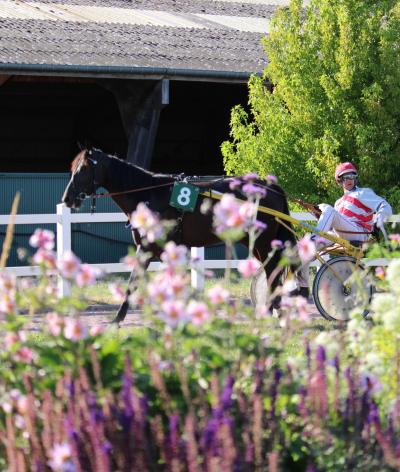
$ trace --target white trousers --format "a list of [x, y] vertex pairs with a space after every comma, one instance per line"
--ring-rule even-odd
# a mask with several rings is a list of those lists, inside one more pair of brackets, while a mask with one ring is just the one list
[[[318, 205], [322, 211], [317, 226], [318, 231], [336, 233], [339, 237], [348, 240], [364, 242], [368, 240], [370, 236], [366, 230], [352, 221], [344, 215], [341, 214], [330, 205], [326, 204]], [[300, 287], [309, 287], [309, 264], [303, 264], [297, 275], [297, 285]], [[329, 245], [330, 241], [322, 238], [322, 242]], [[353, 233], [347, 233], [349, 232], [355, 232]]]

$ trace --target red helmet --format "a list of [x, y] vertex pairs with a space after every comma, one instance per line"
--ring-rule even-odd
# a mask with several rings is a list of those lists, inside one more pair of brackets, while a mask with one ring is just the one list
[[353, 164], [349, 162], [345, 162], [338, 165], [337, 166], [335, 172], [335, 180], [338, 181], [341, 176], [348, 173], [353, 173], [357, 175], [357, 169], [354, 164]]

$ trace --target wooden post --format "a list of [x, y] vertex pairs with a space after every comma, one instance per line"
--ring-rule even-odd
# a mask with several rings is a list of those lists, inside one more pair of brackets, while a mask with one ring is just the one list
[[[56, 228], [57, 236], [57, 259], [60, 260], [64, 253], [71, 250], [71, 210], [64, 204], [57, 204], [57, 230]], [[71, 295], [71, 283], [60, 276], [58, 278], [58, 297], [60, 298]]]
[[191, 258], [196, 260], [195, 264], [196, 268], [191, 269], [191, 284], [193, 288], [199, 291], [204, 291], [205, 281], [204, 273], [205, 269], [205, 262], [204, 258], [205, 252], [204, 247], [191, 247]]

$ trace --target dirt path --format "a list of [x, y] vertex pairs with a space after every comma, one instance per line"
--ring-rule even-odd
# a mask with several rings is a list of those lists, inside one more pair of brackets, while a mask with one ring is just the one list
[[[117, 311], [118, 307], [117, 305], [106, 305], [101, 304], [97, 305], [90, 305], [85, 311], [80, 314], [81, 320], [89, 327], [97, 325], [109, 326]], [[133, 327], [142, 325], [141, 310], [130, 309], [124, 321], [120, 325], [120, 327]], [[45, 318], [45, 315], [35, 315], [28, 326], [28, 330], [36, 331], [40, 330]], [[318, 318], [320, 316], [314, 304], [308, 304], [308, 310], [311, 318]]]

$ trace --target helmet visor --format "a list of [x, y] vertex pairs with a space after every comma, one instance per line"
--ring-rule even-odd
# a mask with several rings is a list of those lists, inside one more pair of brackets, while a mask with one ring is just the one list
[[339, 181], [342, 182], [346, 181], [347, 180], [356, 180], [357, 178], [357, 174], [355, 173], [347, 173], [339, 177]]

